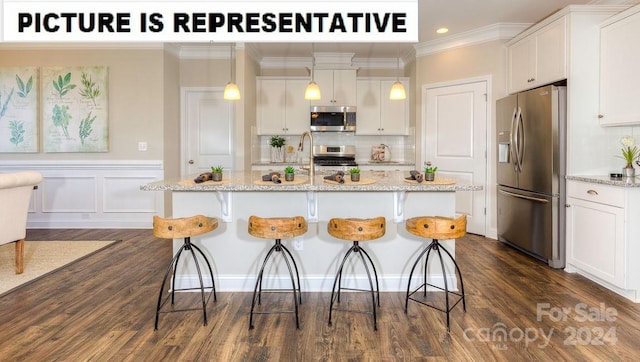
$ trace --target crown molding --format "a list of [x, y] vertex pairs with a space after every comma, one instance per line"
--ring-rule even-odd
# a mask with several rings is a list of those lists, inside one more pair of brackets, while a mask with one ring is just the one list
[[448, 37], [419, 44], [414, 47], [416, 51], [416, 57], [426, 56], [432, 54], [477, 44], [498, 40], [504, 40], [512, 38], [531, 26], [533, 24], [527, 23], [496, 23]]

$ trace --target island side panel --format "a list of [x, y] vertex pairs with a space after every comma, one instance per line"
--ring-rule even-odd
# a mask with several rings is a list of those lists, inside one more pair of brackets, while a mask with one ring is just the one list
[[[351, 243], [334, 238], [327, 233], [327, 223], [333, 217], [367, 217], [384, 216], [387, 221], [387, 232], [383, 238], [363, 243], [370, 252], [378, 269], [381, 291], [402, 291], [406, 289], [406, 278], [416, 254], [424, 247], [426, 241], [406, 232], [404, 222], [394, 224], [393, 192], [316, 192], [318, 203], [318, 222], [309, 223], [308, 232], [300, 237], [303, 246], [303, 250], [294, 250], [294, 240], [284, 239], [283, 243], [294, 255], [300, 269], [303, 291], [330, 291], [338, 262]], [[307, 192], [282, 192], [266, 191], [262, 192], [232, 192], [231, 197], [232, 217], [230, 222], [220, 222], [218, 229], [192, 239], [209, 256], [214, 269], [217, 286], [221, 291], [252, 291], [256, 275], [266, 252], [274, 242], [253, 237], [247, 233], [247, 221], [250, 216], [275, 217], [307, 215]], [[430, 215], [454, 216], [455, 206], [455, 192], [405, 192], [404, 213], [407, 218], [415, 216]], [[181, 217], [200, 214], [216, 217], [221, 217], [221, 206], [215, 192], [177, 192], [173, 191], [173, 217]], [[288, 275], [284, 263], [276, 263], [268, 270], [270, 275], [265, 287], [287, 287]], [[198, 285], [194, 264], [189, 262], [178, 269], [177, 286], [181, 287]], [[358, 283], [367, 280], [364, 271], [358, 267], [353, 270]], [[445, 246], [454, 254], [454, 241], [446, 241]], [[182, 240], [175, 240], [174, 251], [181, 245]]]

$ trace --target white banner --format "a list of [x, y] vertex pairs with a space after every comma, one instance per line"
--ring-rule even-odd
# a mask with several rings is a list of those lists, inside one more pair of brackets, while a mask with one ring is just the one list
[[284, 0], [280, 1], [67, 1], [4, 0], [0, 40], [10, 42], [124, 42], [128, 41], [187, 42], [351, 42], [418, 42], [418, 0], [379, 1], [373, 0], [323, 1]]

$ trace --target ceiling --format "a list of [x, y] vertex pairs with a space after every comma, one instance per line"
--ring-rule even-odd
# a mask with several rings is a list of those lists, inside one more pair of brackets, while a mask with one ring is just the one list
[[[615, 4], [640, 2], [640, 0], [418, 0], [419, 14], [419, 43], [435, 41], [462, 34], [471, 30], [498, 23], [535, 23], [568, 5], [577, 4]], [[398, 44], [394, 43], [313, 43], [313, 49], [311, 43], [257, 43], [251, 45], [256, 50], [258, 57], [309, 57], [312, 52], [322, 52], [355, 53], [354, 58], [395, 58], [398, 53], [402, 56], [413, 53], [413, 47], [415, 43]], [[447, 27], [450, 31], [444, 35], [437, 35], [434, 30], [440, 27]]]

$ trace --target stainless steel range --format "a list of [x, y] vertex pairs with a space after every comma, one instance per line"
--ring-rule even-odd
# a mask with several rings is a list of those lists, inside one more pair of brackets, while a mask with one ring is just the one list
[[330, 167], [338, 168], [343, 167], [357, 167], [358, 165], [355, 159], [355, 146], [351, 145], [319, 145], [314, 147], [313, 151], [314, 159], [314, 164], [317, 166], [329, 168]]

